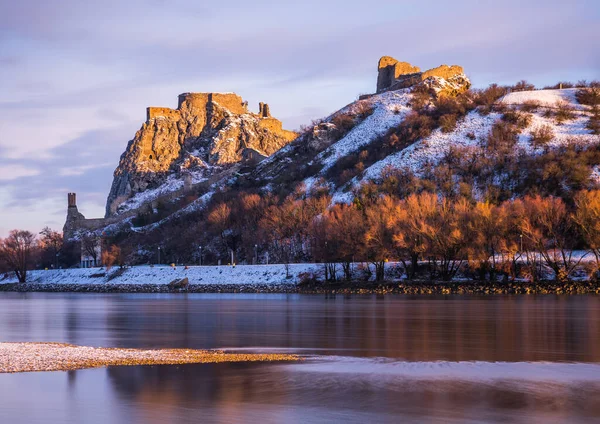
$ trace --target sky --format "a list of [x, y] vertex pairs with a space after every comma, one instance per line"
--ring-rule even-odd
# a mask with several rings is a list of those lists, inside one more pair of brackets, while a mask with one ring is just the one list
[[461, 64], [476, 88], [495, 82], [509, 85], [524, 78], [540, 87], [557, 82], [600, 79], [600, 0], [539, 0], [370, 1], [359, 0], [247, 1], [208, 2], [196, 0], [0, 0], [0, 238], [15, 228], [39, 232], [45, 225], [61, 231], [66, 214], [67, 192], [77, 192], [79, 209], [87, 218], [102, 217], [115, 166], [127, 143], [144, 122], [146, 106], [177, 107], [177, 95], [183, 92], [237, 92], [257, 111], [259, 101], [268, 102], [273, 115], [283, 121], [285, 128], [293, 129], [330, 113], [375, 89], [378, 58], [385, 54], [427, 69], [443, 64]]

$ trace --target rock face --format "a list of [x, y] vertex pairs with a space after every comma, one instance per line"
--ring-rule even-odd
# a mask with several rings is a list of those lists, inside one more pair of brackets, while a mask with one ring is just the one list
[[215, 167], [224, 167], [242, 161], [244, 151], [249, 148], [263, 156], [269, 156], [291, 141], [296, 138], [297, 134], [283, 129], [280, 121], [272, 117], [268, 105], [261, 102], [259, 106], [259, 114], [249, 112], [247, 106], [240, 96], [232, 93], [186, 93], [179, 95], [178, 108], [147, 107], [147, 120], [129, 143], [114, 174], [114, 180], [107, 200], [106, 217], [114, 214], [120, 204], [136, 193], [158, 186], [164, 182], [170, 173], [184, 173], [190, 170], [204, 170], [208, 172]]
[[377, 93], [411, 87], [419, 84], [425, 82], [429, 85], [435, 85], [436, 81], [444, 80], [450, 83], [454, 92], [462, 89], [466, 90], [470, 87], [470, 83], [461, 66], [453, 65], [452, 66], [444, 65], [422, 72], [419, 67], [413, 66], [406, 62], [400, 62], [389, 56], [384, 56], [379, 60], [378, 67]]

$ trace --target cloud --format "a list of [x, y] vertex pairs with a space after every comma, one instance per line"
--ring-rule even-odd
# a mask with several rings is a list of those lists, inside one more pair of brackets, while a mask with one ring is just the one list
[[10, 181], [21, 178], [25, 177], [29, 177], [39, 175], [39, 170], [32, 168], [27, 167], [19, 164], [9, 164], [0, 167], [0, 181]]

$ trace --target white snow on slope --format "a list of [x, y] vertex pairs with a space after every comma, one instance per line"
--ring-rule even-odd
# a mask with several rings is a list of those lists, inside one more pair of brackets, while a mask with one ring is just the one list
[[[190, 284], [220, 285], [285, 284], [293, 284], [298, 282], [298, 274], [306, 272], [317, 272], [323, 265], [315, 264], [289, 264], [291, 279], [286, 279], [286, 270], [283, 264], [266, 265], [210, 266], [192, 266], [187, 269], [183, 266], [177, 266], [173, 268], [169, 266], [138, 266], [125, 269], [123, 274], [109, 281], [108, 276], [120, 270], [116, 267], [107, 272], [102, 268], [84, 268], [60, 270], [37, 270], [28, 272], [28, 282], [42, 284], [149, 284], [158, 285], [167, 284], [176, 279], [188, 278]], [[0, 280], [0, 284], [18, 282], [14, 276], [4, 280]]]
[[520, 105], [526, 102], [537, 102], [544, 106], [554, 107], [559, 102], [563, 101], [580, 110], [585, 110], [586, 106], [579, 104], [576, 100], [575, 95], [578, 88], [571, 88], [569, 89], [537, 90], [513, 92], [506, 95], [500, 99], [500, 102], [508, 105]]
[[[391, 128], [400, 124], [405, 117], [411, 110], [408, 106], [411, 96], [408, 90], [399, 90], [373, 96], [368, 100], [372, 102], [374, 109], [373, 113], [356, 126], [344, 137], [319, 154], [316, 158], [317, 161], [321, 160], [324, 165], [324, 171], [333, 165], [339, 158], [355, 151], [360, 147], [367, 144], [377, 137], [383, 135]], [[343, 109], [339, 113], [343, 113], [347, 110]]]
[[[163, 196], [174, 192], [183, 188], [184, 184], [183, 180], [174, 174], [170, 174], [167, 178], [165, 182], [158, 187], [153, 189], [149, 189], [142, 192], [137, 193], [119, 206], [118, 212], [121, 213], [138, 208], [144, 204]], [[196, 184], [208, 180], [204, 176], [206, 172], [204, 169], [199, 171], [189, 171], [192, 178], [192, 184]]]
[[519, 146], [523, 148], [529, 153], [534, 153], [534, 148], [531, 142], [532, 138], [532, 132], [544, 126], [550, 126], [554, 134], [554, 138], [548, 143], [548, 147], [555, 148], [573, 141], [584, 143], [600, 142], [600, 137], [591, 133], [586, 127], [590, 117], [581, 112], [577, 112], [576, 118], [558, 125], [554, 119], [545, 117], [539, 112], [532, 114], [532, 120], [528, 127], [521, 132], [519, 136]]
[[492, 113], [486, 116], [482, 116], [478, 112], [473, 111], [457, 124], [455, 131], [446, 134], [437, 128], [428, 138], [419, 141], [396, 153], [390, 155], [366, 169], [364, 174], [365, 178], [379, 178], [383, 169], [390, 165], [396, 168], [409, 168], [418, 175], [426, 162], [436, 163], [447, 153], [452, 146], [464, 147], [477, 145], [479, 140], [487, 135], [495, 122], [502, 116], [497, 113]]
[[[376, 163], [364, 171], [363, 178], [368, 179], [379, 179], [385, 166], [392, 166], [396, 168], [409, 168], [418, 175], [426, 162], [435, 164], [447, 153], [452, 146], [462, 147], [474, 146], [489, 133], [494, 123], [503, 116], [499, 113], [492, 113], [486, 116], [480, 115], [476, 110], [468, 114], [465, 119], [458, 123], [457, 128], [452, 133], [444, 133], [439, 129], [434, 131], [431, 136], [412, 145], [399, 152], [395, 153]], [[600, 142], [600, 137], [592, 134], [586, 127], [589, 117], [587, 112], [577, 102], [575, 98], [576, 89], [564, 89], [562, 90], [547, 90], [527, 91], [511, 93], [499, 100], [505, 104], [518, 105], [528, 101], [537, 101], [541, 104], [554, 107], [559, 99], [566, 101], [578, 110], [575, 119], [566, 121], [559, 125], [554, 118], [544, 117], [542, 108], [532, 114], [531, 124], [520, 133], [518, 145], [529, 153], [536, 153], [531, 143], [531, 133], [541, 126], [549, 125], [554, 133], [554, 139], [549, 143], [549, 147], [558, 147], [572, 141], [576, 141], [585, 143]], [[348, 201], [348, 193], [337, 192], [334, 196], [334, 202]], [[356, 186], [359, 181], [355, 178], [352, 182]]]
[[[389, 129], [399, 125], [411, 110], [408, 105], [412, 97], [409, 88], [375, 95], [369, 98], [374, 109], [373, 113], [355, 127], [341, 139], [333, 144], [316, 156], [314, 160], [324, 165], [319, 174], [308, 178], [303, 181], [308, 191], [318, 179], [342, 157], [354, 152], [378, 137], [384, 135]], [[353, 107], [357, 106], [357, 102], [342, 109], [337, 113], [346, 113], [351, 112]]]
[[157, 228], [163, 224], [171, 220], [199, 210], [203, 209], [213, 196], [215, 192], [211, 190], [190, 203], [186, 206], [178, 210], [172, 214], [155, 223], [147, 225], [143, 227], [131, 227], [132, 230], [141, 233], [153, 230]]

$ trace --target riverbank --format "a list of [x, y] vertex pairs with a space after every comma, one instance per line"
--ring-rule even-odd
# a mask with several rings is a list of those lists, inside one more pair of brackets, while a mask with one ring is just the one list
[[60, 284], [19, 283], [0, 284], [0, 292], [15, 292], [96, 293], [246, 293], [301, 294], [379, 294], [437, 295], [466, 294], [488, 295], [495, 294], [600, 294], [600, 283], [584, 281], [570, 282], [492, 282], [467, 281], [455, 282], [422, 281], [404, 282], [352, 282], [297, 284], [293, 283], [281, 284], [264, 284], [258, 283], [236, 284], [191, 284], [184, 289], [175, 289], [166, 284]]
[[323, 264], [272, 264], [266, 265], [215, 266], [140, 266], [107, 270], [100, 268], [57, 270], [38, 270], [28, 272], [28, 283], [18, 283], [14, 276], [0, 276], [0, 292], [64, 292], [87, 293], [169, 293], [178, 292], [201, 293], [288, 293], [315, 294], [460, 294], [600, 294], [600, 283], [591, 281], [579, 281], [561, 282], [547, 281], [535, 283], [522, 281], [504, 282], [457, 280], [448, 282], [420, 280], [407, 281], [399, 278], [401, 274], [399, 266], [391, 264], [387, 267], [386, 282], [378, 282], [358, 278], [352, 281], [323, 282]]
[[226, 353], [221, 351], [186, 349], [165, 349], [151, 350], [112, 348], [101, 348], [82, 346], [60, 343], [0, 343], [0, 373], [8, 373], [42, 371], [61, 371], [110, 366], [155, 365], [166, 365], [200, 363], [276, 361], [293, 361], [301, 359], [296, 355], [280, 354], [268, 354]]

